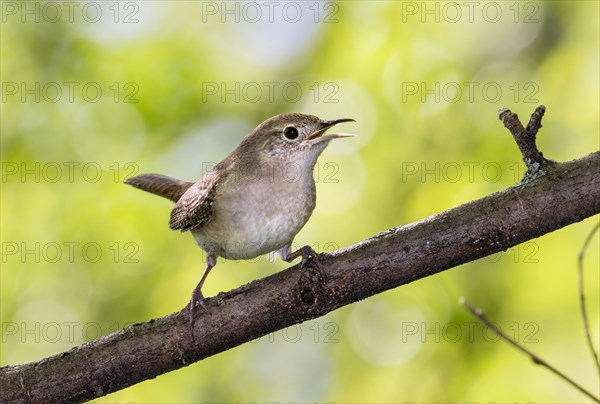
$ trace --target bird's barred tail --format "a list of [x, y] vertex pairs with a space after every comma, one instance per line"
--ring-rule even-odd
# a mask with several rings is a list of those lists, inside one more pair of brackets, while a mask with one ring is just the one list
[[127, 179], [124, 183], [134, 187], [168, 199], [176, 203], [181, 197], [190, 187], [193, 183], [158, 174], [143, 174]]

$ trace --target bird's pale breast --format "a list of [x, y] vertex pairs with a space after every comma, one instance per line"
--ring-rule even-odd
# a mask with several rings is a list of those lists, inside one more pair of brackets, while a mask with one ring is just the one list
[[291, 242], [310, 217], [315, 206], [315, 185], [311, 172], [308, 178], [288, 178], [268, 177], [243, 181], [239, 178], [229, 179], [229, 184], [217, 188], [217, 193], [214, 204], [214, 214], [209, 223], [191, 231], [199, 246], [209, 254], [213, 254], [229, 259], [251, 259], [278, 249]]

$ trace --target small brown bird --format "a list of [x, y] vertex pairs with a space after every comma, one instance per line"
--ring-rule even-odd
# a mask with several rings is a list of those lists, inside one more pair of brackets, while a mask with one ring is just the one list
[[183, 232], [190, 231], [198, 244], [207, 254], [206, 268], [192, 295], [190, 303], [190, 321], [193, 325], [193, 310], [196, 305], [203, 305], [204, 298], [201, 289], [211, 269], [215, 266], [217, 257], [235, 260], [251, 259], [270, 252], [279, 250], [283, 261], [290, 262], [301, 256], [303, 266], [311, 259], [316, 259], [317, 255], [309, 245], [292, 252], [291, 245], [294, 238], [311, 216], [316, 202], [316, 192], [313, 169], [319, 156], [332, 139], [352, 136], [340, 134], [324, 135], [328, 129], [337, 124], [355, 120], [351, 119], [322, 120], [312, 115], [289, 113], [275, 116], [263, 122], [245, 137], [233, 152], [195, 183], [180, 180], [158, 174], [144, 174], [127, 179], [125, 183], [176, 202], [170, 217], [169, 228]]

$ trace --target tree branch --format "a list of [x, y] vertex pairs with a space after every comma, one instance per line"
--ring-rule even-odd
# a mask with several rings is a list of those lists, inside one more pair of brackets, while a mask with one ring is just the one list
[[590, 331], [589, 323], [585, 301], [584, 275], [583, 266], [584, 257], [587, 249], [595, 233], [600, 227], [600, 223], [598, 223], [590, 233], [586, 239], [578, 257], [578, 286], [579, 292], [580, 310], [582, 317], [584, 327], [584, 331], [589, 350], [595, 363], [595, 366], [600, 377], [600, 362], [599, 357], [594, 345]]
[[276, 274], [206, 300], [207, 312], [198, 309], [194, 328], [195, 338], [191, 338], [187, 310], [138, 324], [74, 348], [66, 352], [28, 364], [0, 368], [0, 397], [11, 403], [81, 402], [93, 399], [182, 367], [275, 331], [325, 314], [340, 307], [476, 259], [505, 250], [523, 242], [584, 219], [600, 212], [600, 151], [574, 161], [548, 165], [541, 175], [491, 195], [411, 224], [391, 229], [352, 246], [322, 256], [321, 263], [326, 279], [319, 281], [310, 268], [303, 271], [297, 265]]

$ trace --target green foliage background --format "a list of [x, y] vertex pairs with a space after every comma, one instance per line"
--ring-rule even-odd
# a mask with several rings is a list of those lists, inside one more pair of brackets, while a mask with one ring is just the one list
[[[599, 3], [595, 1], [551, 2], [443, 2], [357, 1], [285, 3], [273, 2], [271, 18], [266, 3], [168, 1], [96, 2], [102, 17], [94, 23], [94, 8], [81, 13], [87, 3], [75, 3], [72, 20], [64, 3], [57, 2], [60, 19], [48, 3], [2, 1], [1, 40], [2, 122], [1, 265], [2, 366], [36, 360], [131, 324], [167, 314], [184, 306], [202, 271], [204, 257], [191, 238], [168, 230], [169, 202], [121, 184], [133, 172], [158, 172], [189, 180], [198, 179], [210, 164], [220, 161], [256, 124], [277, 113], [299, 111], [330, 119], [352, 117], [358, 122], [339, 127], [357, 137], [333, 142], [319, 160], [317, 210], [295, 241], [325, 251], [350, 245], [387, 229], [417, 220], [513, 185], [524, 171], [518, 149], [496, 115], [502, 106], [519, 113], [524, 123], [539, 103], [548, 106], [538, 142], [545, 156], [563, 162], [599, 149]], [[586, 236], [599, 218], [595, 217], [504, 252], [391, 291], [95, 401], [99, 402], [317, 402], [492, 401], [581, 402], [584, 397], [485, 331], [456, 303], [461, 295], [486, 311], [505, 331], [598, 394], [600, 385], [584, 342], [577, 297], [576, 258]], [[208, 297], [286, 268], [279, 260], [263, 258], [250, 262], [220, 262], [204, 285]], [[587, 292], [594, 340], [599, 341], [598, 235], [586, 257]]]

